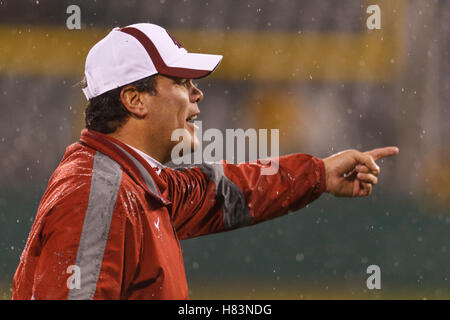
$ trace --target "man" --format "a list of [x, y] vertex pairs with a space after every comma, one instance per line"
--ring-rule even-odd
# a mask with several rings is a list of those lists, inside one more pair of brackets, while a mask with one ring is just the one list
[[136, 24], [121, 29], [116, 28], [92, 48], [87, 57], [84, 92], [89, 101], [86, 111], [86, 127], [79, 141], [69, 146], [60, 164], [51, 177], [44, 195], [14, 278], [12, 299], [188, 299], [188, 290], [179, 240], [233, 229], [265, 221], [299, 209], [317, 198], [325, 191], [338, 196], [364, 196], [370, 194], [380, 169], [373, 160], [398, 153], [395, 147], [378, 149], [365, 153], [349, 150], [322, 160], [306, 154], [295, 154], [277, 158], [278, 172], [272, 175], [261, 175], [262, 163], [229, 164], [225, 162], [213, 164], [206, 163], [188, 168], [170, 169], [161, 164], [171, 160], [171, 150], [178, 141], [171, 141], [171, 133], [177, 129], [186, 129], [195, 145], [195, 128], [192, 122], [199, 113], [198, 105], [204, 94], [193, 84], [192, 79], [204, 77], [216, 68], [223, 56], [188, 53], [164, 28], [150, 24]]

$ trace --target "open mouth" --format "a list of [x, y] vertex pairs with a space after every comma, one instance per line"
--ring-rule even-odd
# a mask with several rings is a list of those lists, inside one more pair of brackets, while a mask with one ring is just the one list
[[195, 115], [192, 115], [186, 119], [186, 121], [192, 124], [194, 124], [195, 119], [196, 121], [197, 115], [198, 114], [193, 114]]

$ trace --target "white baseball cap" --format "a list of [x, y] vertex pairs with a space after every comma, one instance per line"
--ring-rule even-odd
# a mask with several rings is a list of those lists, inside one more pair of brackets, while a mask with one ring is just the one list
[[140, 23], [121, 28], [114, 28], [108, 35], [93, 46], [87, 55], [85, 69], [86, 86], [83, 91], [88, 100], [108, 91], [155, 74], [159, 74], [182, 78], [195, 79], [207, 76], [216, 68], [222, 59], [222, 55], [188, 53], [175, 38], [170, 35], [167, 30], [157, 25], [148, 23]]

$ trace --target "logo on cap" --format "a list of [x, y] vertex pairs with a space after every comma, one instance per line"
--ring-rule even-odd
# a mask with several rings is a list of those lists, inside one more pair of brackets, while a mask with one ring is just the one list
[[177, 40], [166, 30], [167, 33], [174, 43], [176, 45], [177, 45], [178, 48], [183, 48], [182, 44]]

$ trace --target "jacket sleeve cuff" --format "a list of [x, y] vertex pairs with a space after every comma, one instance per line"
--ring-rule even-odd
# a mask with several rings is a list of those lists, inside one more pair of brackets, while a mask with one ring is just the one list
[[322, 159], [318, 158], [314, 158], [314, 159], [318, 166], [318, 170], [316, 170], [317, 179], [318, 183], [314, 191], [314, 198], [316, 198], [320, 196], [326, 189], [326, 174], [324, 162]]

